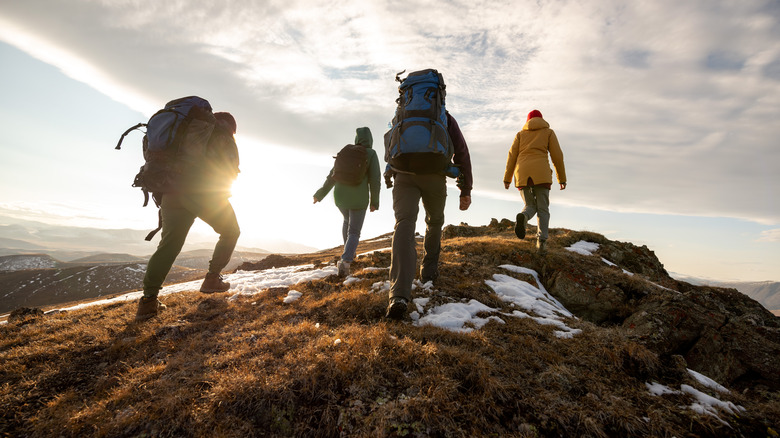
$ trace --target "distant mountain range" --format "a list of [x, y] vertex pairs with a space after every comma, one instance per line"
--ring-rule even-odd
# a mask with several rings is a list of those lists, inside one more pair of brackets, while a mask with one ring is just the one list
[[[0, 314], [21, 307], [42, 307], [107, 296], [141, 288], [147, 260], [157, 245], [144, 240], [148, 230], [121, 229], [101, 229], [53, 225], [0, 214]], [[198, 241], [196, 236], [190, 236], [167, 279], [168, 284], [201, 278], [206, 273], [216, 239], [216, 234], [213, 241]], [[232, 270], [242, 263], [259, 261], [270, 253], [267, 249], [238, 246], [226, 270]], [[268, 240], [277, 253], [291, 253], [310, 252], [317, 249], [282, 240]]]
[[[107, 253], [130, 254], [146, 259], [154, 250], [157, 245], [144, 240], [148, 230], [123, 229], [102, 229], [54, 225], [12, 217], [0, 214], [0, 256], [26, 254], [47, 254], [58, 260], [69, 262]], [[315, 248], [279, 239], [268, 239], [263, 245], [263, 249], [241, 245], [241, 240], [237, 249], [248, 252], [265, 253], [270, 251], [282, 253], [302, 253], [315, 251]], [[216, 234], [213, 239], [206, 241], [198, 241], [196, 236], [191, 236], [185, 244], [184, 251], [204, 249], [212, 249], [216, 240]]]
[[708, 279], [697, 278], [675, 273], [669, 273], [673, 278], [696, 285], [701, 285], [725, 288], [732, 288], [749, 296], [759, 302], [767, 309], [780, 316], [780, 282], [767, 281], [757, 282], [726, 282]]

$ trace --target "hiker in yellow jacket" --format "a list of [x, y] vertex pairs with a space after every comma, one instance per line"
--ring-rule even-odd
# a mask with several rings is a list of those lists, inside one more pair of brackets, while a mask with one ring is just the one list
[[538, 214], [537, 250], [544, 251], [548, 233], [550, 215], [549, 210], [549, 193], [553, 182], [552, 177], [552, 170], [549, 164], [548, 155], [552, 160], [560, 190], [564, 190], [567, 184], [564, 163], [563, 154], [554, 131], [550, 127], [549, 123], [544, 120], [540, 111], [534, 110], [527, 115], [527, 121], [520, 132], [518, 132], [509, 151], [503, 180], [505, 189], [509, 189], [513, 176], [515, 186], [520, 190], [525, 205], [521, 213], [518, 213], [516, 218], [515, 233], [520, 240], [525, 238], [526, 222]]

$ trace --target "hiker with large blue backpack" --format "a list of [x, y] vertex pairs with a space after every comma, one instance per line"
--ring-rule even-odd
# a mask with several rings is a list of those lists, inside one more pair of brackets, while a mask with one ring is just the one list
[[165, 279], [184, 244], [188, 233], [196, 218], [200, 218], [220, 235], [214, 249], [208, 272], [200, 288], [200, 292], [209, 293], [228, 291], [230, 284], [222, 279], [221, 272], [229, 262], [237, 242], [240, 232], [235, 213], [229, 201], [231, 185], [239, 172], [239, 158], [234, 136], [236, 132], [236, 121], [230, 113], [224, 112], [213, 113], [210, 103], [196, 95], [170, 101], [145, 124], [141, 123], [127, 130], [121, 137], [116, 149], [120, 149], [123, 138], [134, 129], [146, 126], [142, 149], [145, 161], [132, 185], [144, 191], [146, 206], [150, 194], [159, 208], [160, 225], [146, 237], [148, 241], [161, 229], [161, 240], [156, 250], [149, 260], [143, 283], [143, 296], [139, 301], [135, 320], [140, 321], [153, 317], [165, 307], [157, 298]]
[[334, 200], [343, 217], [342, 232], [344, 247], [341, 257], [337, 265], [339, 277], [347, 277], [350, 273], [350, 267], [355, 257], [360, 236], [367, 209], [373, 212], [379, 209], [379, 194], [381, 186], [381, 171], [378, 160], [377, 153], [372, 149], [373, 137], [369, 127], [361, 127], [356, 129], [355, 143], [344, 146], [336, 156], [334, 164], [323, 185], [313, 196], [314, 203], [320, 202], [334, 186]]
[[384, 135], [386, 168], [385, 179], [388, 186], [393, 188], [393, 207], [396, 221], [392, 241], [389, 302], [386, 317], [393, 319], [402, 319], [406, 314], [413, 284], [417, 271], [417, 258], [415, 232], [420, 200], [425, 210], [426, 231], [423, 244], [424, 254], [419, 273], [421, 283], [434, 282], [440, 277], [438, 264], [441, 246], [441, 238], [447, 192], [446, 177], [457, 178], [457, 186], [460, 190], [460, 210], [466, 211], [471, 204], [472, 174], [468, 147], [456, 121], [445, 108], [446, 86], [442, 76], [437, 70], [428, 69], [410, 73], [402, 80], [397, 73], [396, 80], [400, 83], [396, 112], [389, 131]]

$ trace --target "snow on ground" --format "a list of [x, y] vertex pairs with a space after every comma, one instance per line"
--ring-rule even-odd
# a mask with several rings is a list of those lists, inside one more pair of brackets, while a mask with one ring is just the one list
[[710, 378], [688, 368], [688, 373], [698, 382], [704, 386], [722, 393], [729, 393], [730, 391], [716, 382]]
[[577, 334], [581, 333], [581, 329], [573, 329], [567, 326], [562, 319], [567, 318], [577, 319], [560, 302], [547, 292], [535, 271], [527, 268], [511, 265], [501, 265], [500, 268], [516, 273], [532, 275], [539, 287], [505, 274], [494, 274], [493, 279], [484, 281], [488, 286], [493, 289], [500, 299], [522, 309], [527, 312], [516, 310], [510, 315], [522, 318], [530, 318], [542, 325], [552, 325], [559, 329], [553, 334], [560, 338], [570, 338]]
[[16, 255], [14, 256], [7, 256], [0, 259], [0, 271], [14, 271], [38, 269], [47, 269], [56, 267], [57, 262], [48, 256], [32, 255]]
[[[562, 338], [570, 337], [581, 332], [566, 325], [562, 318], [576, 318], [543, 288], [536, 272], [527, 268], [504, 264], [500, 268], [516, 273], [533, 275], [539, 287], [504, 274], [495, 274], [493, 278], [485, 281], [502, 300], [519, 309], [509, 313], [488, 306], [476, 300], [458, 302], [453, 299], [448, 303], [432, 306], [428, 297], [435, 292], [442, 296], [442, 291], [435, 291], [432, 282], [424, 283], [414, 280], [413, 289], [418, 297], [413, 301], [416, 307], [411, 316], [414, 324], [419, 326], [432, 325], [458, 332], [469, 332], [482, 327], [491, 320], [504, 324], [506, 317], [530, 318], [540, 324], [556, 326], [555, 335]], [[337, 266], [331, 265], [315, 269], [313, 264], [269, 269], [258, 271], [241, 271], [223, 276], [231, 285], [229, 300], [233, 301], [243, 296], [251, 296], [275, 287], [291, 287], [300, 283], [337, 275]], [[93, 306], [138, 300], [142, 295], [141, 290], [116, 297], [59, 309], [59, 311], [70, 311]], [[160, 292], [160, 297], [181, 292], [199, 290], [202, 279], [166, 286]], [[385, 294], [390, 290], [390, 281], [379, 281], [370, 286], [371, 292]], [[304, 293], [291, 289], [283, 301], [287, 304], [294, 304]], [[342, 284], [350, 285], [363, 281], [359, 272], [346, 278]], [[363, 270], [370, 272], [389, 268], [371, 268]]]
[[500, 311], [487, 306], [476, 300], [472, 299], [466, 303], [448, 303], [432, 308], [423, 316], [417, 315], [416, 324], [420, 326], [427, 325], [431, 325], [457, 332], [470, 332], [483, 326], [491, 320], [494, 320], [500, 323], [505, 323], [502, 319], [496, 316], [490, 316], [486, 318], [478, 317], [477, 313], [495, 313]]
[[[596, 243], [584, 241], [579, 241], [574, 244], [564, 249], [586, 256], [593, 256], [593, 252], [597, 251], [600, 245]], [[623, 273], [629, 276], [633, 276], [635, 274], [622, 268], [621, 268], [614, 263], [602, 257], [601, 260], [609, 266], [617, 267], [623, 271]], [[647, 282], [657, 287], [668, 291], [680, 293], [677, 291], [649, 281]]]
[[[679, 391], [672, 389], [665, 385], [655, 382], [645, 384], [652, 396], [662, 396], [667, 394], [688, 395], [691, 399], [690, 409], [697, 413], [709, 415], [715, 418], [725, 425], [729, 425], [727, 422], [720, 418], [719, 413], [724, 412], [731, 415], [737, 415], [746, 410], [742, 406], [738, 406], [731, 402], [725, 402], [702, 392], [689, 385], [682, 384]], [[695, 371], [688, 369], [689, 374], [696, 380], [703, 385], [711, 389], [724, 393], [728, 393], [728, 390], [713, 380]]]
[[293, 290], [289, 290], [287, 296], [284, 298], [283, 303], [288, 304], [298, 300], [303, 294], [301, 292]]
[[[469, 332], [482, 327], [491, 320], [504, 323], [503, 317], [531, 318], [540, 324], [553, 325], [557, 328], [555, 335], [562, 338], [570, 337], [582, 331], [566, 326], [562, 319], [575, 317], [544, 289], [536, 272], [529, 269], [511, 265], [503, 265], [499, 267], [514, 273], [532, 274], [540, 288], [505, 274], [495, 274], [492, 280], [485, 281], [502, 300], [522, 309], [508, 313], [489, 307], [476, 300], [465, 302], [451, 302], [435, 306], [429, 306], [430, 299], [424, 296], [435, 292], [432, 282], [424, 283], [414, 280], [413, 287], [421, 297], [414, 299], [416, 309], [411, 315], [414, 325], [432, 325], [458, 332]], [[233, 301], [242, 296], [252, 296], [274, 287], [290, 287], [300, 283], [337, 275], [337, 267], [332, 265], [317, 269], [312, 264], [268, 269], [260, 271], [241, 271], [223, 276], [231, 285], [232, 295], [227, 299]], [[105, 305], [120, 302], [135, 301], [142, 296], [141, 290], [113, 298], [95, 301], [59, 309], [57, 311], [70, 311], [98, 305]], [[160, 296], [199, 289], [202, 280], [188, 282], [165, 286], [160, 292]], [[372, 284], [370, 290], [375, 293], [386, 294], [390, 291], [390, 281], [380, 281]], [[293, 304], [304, 294], [291, 289], [283, 301], [287, 304]], [[351, 285], [364, 280], [357, 273], [346, 278], [342, 284]], [[363, 270], [370, 272], [389, 268], [367, 268]], [[493, 313], [483, 318], [476, 315]]]
[[[337, 266], [327, 266], [321, 269], [312, 269], [314, 265], [303, 265], [278, 268], [274, 268], [261, 271], [241, 271], [223, 276], [225, 280], [231, 283], [230, 291], [235, 293], [228, 300], [234, 300], [243, 295], [253, 295], [273, 287], [288, 287], [303, 282], [323, 278], [337, 273]], [[133, 301], [139, 299], [143, 294], [141, 290], [109, 299], [105, 299], [54, 310], [46, 313], [77, 310], [97, 305], [105, 305], [120, 302]], [[196, 280], [163, 287], [158, 295], [162, 296], [187, 291], [198, 290], [203, 280]]]
[[579, 241], [565, 249], [582, 255], [589, 256], [593, 255], [593, 252], [597, 251], [600, 245], [596, 243], [584, 241]]
[[226, 281], [231, 283], [231, 292], [236, 292], [228, 300], [235, 300], [242, 295], [254, 295], [266, 289], [274, 287], [288, 287], [303, 282], [321, 279], [338, 273], [337, 267], [333, 265], [318, 269], [312, 269], [315, 265], [301, 265], [269, 269], [261, 271], [241, 271], [225, 276]]
[[387, 248], [382, 248], [374, 250], [361, 253], [356, 255], [356, 257], [366, 256], [374, 253], [390, 251], [393, 249], [390, 247], [385, 247]]

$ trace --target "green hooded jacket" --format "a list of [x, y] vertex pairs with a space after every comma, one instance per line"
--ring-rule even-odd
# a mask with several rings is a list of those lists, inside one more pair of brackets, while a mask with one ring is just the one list
[[360, 184], [352, 186], [336, 182], [333, 178], [334, 169], [331, 170], [322, 187], [314, 194], [314, 198], [321, 201], [335, 185], [334, 200], [337, 207], [344, 209], [358, 210], [368, 208], [369, 205], [375, 209], [379, 209], [379, 199], [381, 170], [376, 152], [372, 149], [373, 143], [372, 133], [368, 127], [356, 128], [355, 144], [367, 147], [367, 158], [369, 165], [366, 175]]

